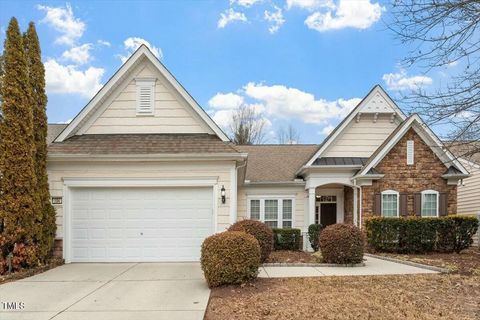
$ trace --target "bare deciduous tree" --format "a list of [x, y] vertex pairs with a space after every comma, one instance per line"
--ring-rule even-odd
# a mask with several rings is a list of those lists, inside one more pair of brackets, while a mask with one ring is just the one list
[[286, 127], [280, 127], [277, 131], [277, 142], [280, 144], [298, 144], [300, 141], [300, 135], [297, 129], [290, 124], [285, 128]]
[[480, 153], [480, 33], [480, 2], [476, 0], [428, 0], [424, 1], [406, 0], [396, 0], [391, 11], [392, 20], [388, 24], [389, 29], [395, 33], [402, 43], [411, 45], [413, 48], [403, 62], [407, 67], [416, 66], [426, 73], [434, 71], [442, 71], [456, 64], [463, 69], [449, 78], [448, 82], [431, 91], [420, 89], [404, 96], [404, 100], [407, 107], [423, 116], [429, 124], [446, 125], [453, 129], [449, 132], [441, 134], [441, 138], [448, 140], [455, 144], [469, 144], [462, 156], [469, 156]]
[[259, 144], [264, 142], [265, 136], [265, 125], [266, 121], [256, 112], [252, 106], [241, 105], [236, 109], [234, 111], [229, 126], [232, 141], [237, 144], [242, 145]]

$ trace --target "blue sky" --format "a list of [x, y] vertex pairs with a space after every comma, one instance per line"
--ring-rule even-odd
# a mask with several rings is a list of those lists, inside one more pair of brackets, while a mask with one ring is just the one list
[[240, 104], [251, 105], [267, 123], [266, 142], [275, 143], [277, 129], [291, 124], [299, 131], [301, 143], [319, 143], [342, 118], [376, 83], [381, 84], [394, 98], [418, 86], [434, 88], [438, 83], [448, 81], [449, 71], [425, 75], [414, 69], [403, 69], [399, 63], [408, 51], [385, 27], [388, 20], [389, 4], [373, 0], [355, 1], [345, 0], [236, 0], [192, 1], [68, 1], [0, 1], [0, 40], [3, 44], [9, 19], [15, 15], [24, 31], [30, 21], [35, 21], [41, 42], [43, 59], [46, 66], [49, 122], [64, 122], [73, 118], [95, 93], [121, 65], [122, 57], [126, 57], [141, 43], [146, 43], [199, 103], [221, 125], [226, 125], [233, 108]]

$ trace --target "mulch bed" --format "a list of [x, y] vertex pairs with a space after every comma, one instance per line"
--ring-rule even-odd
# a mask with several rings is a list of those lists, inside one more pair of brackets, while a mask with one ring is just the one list
[[51, 261], [44, 265], [39, 266], [35, 268], [23, 270], [9, 274], [0, 275], [0, 284], [2, 284], [13, 281], [18, 280], [38, 274], [42, 273], [46, 271], [54, 268], [64, 264], [64, 263], [63, 259], [52, 259]]
[[310, 253], [302, 251], [295, 251], [281, 250], [276, 251], [272, 251], [267, 259], [266, 263], [316, 263], [315, 259]]
[[383, 253], [374, 253], [376, 254], [419, 263], [440, 267], [448, 269], [451, 273], [455, 273], [463, 275], [473, 275], [480, 276], [480, 249], [471, 247], [470, 249], [464, 251], [459, 254], [453, 253], [438, 253], [416, 254], [405, 254]]
[[480, 276], [444, 275], [425, 275], [378, 276], [370, 277], [363, 276], [345, 277], [259, 279], [243, 286], [231, 286], [216, 288], [212, 290], [205, 320], [241, 319], [337, 319], [341, 320], [352, 319], [423, 319], [427, 320], [440, 319], [480, 319]]

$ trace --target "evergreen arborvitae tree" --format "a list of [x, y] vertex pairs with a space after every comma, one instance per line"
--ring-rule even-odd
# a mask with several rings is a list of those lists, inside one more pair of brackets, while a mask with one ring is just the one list
[[[37, 227], [35, 223], [35, 217], [38, 213], [38, 197], [36, 191], [36, 181], [34, 165], [33, 116], [31, 105], [31, 90], [28, 79], [27, 68], [27, 63], [22, 36], [16, 19], [12, 17], [8, 27], [4, 47], [4, 72], [1, 89], [3, 102], [2, 107], [3, 116], [2, 135], [2, 155], [3, 176], [0, 181], [2, 194], [0, 198], [0, 220], [2, 224], [2, 231], [0, 241], [3, 261], [8, 253], [17, 252], [21, 256], [23, 267], [35, 264], [38, 260], [33, 256], [36, 251], [33, 237], [37, 232]], [[20, 252], [16, 245], [24, 249]], [[23, 256], [27, 252], [27, 257]]]
[[27, 59], [29, 83], [31, 88], [31, 105], [33, 113], [33, 129], [35, 148], [34, 163], [35, 161], [36, 191], [39, 196], [39, 205], [40, 209], [35, 221], [40, 227], [39, 232], [36, 236], [36, 241], [39, 246], [39, 257], [44, 261], [51, 255], [56, 230], [55, 211], [50, 201], [50, 197], [48, 179], [46, 166], [47, 148], [46, 138], [47, 136], [47, 118], [46, 111], [47, 97], [45, 91], [45, 71], [44, 66], [41, 60], [41, 52], [39, 40], [36, 31], [34, 23], [30, 22], [28, 29], [24, 37], [24, 45]]

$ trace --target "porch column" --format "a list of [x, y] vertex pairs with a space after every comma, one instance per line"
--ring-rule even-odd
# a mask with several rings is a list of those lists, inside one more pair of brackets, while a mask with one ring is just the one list
[[353, 187], [353, 224], [356, 226], [358, 226], [358, 212], [357, 208], [358, 200], [357, 201], [358, 196], [357, 193], [358, 191], [356, 187]]
[[315, 222], [315, 204], [316, 194], [315, 192], [316, 188], [309, 188], [309, 197], [308, 199], [309, 203], [308, 207], [309, 213], [308, 218], [309, 216], [307, 229], [310, 224], [314, 224]]
[[304, 233], [304, 250], [310, 251], [314, 251], [313, 250], [309, 241], [308, 240], [307, 231], [308, 233], [308, 226], [315, 223], [315, 207], [316, 193], [316, 189], [317, 188], [313, 187], [308, 189], [308, 219], [305, 232]]

